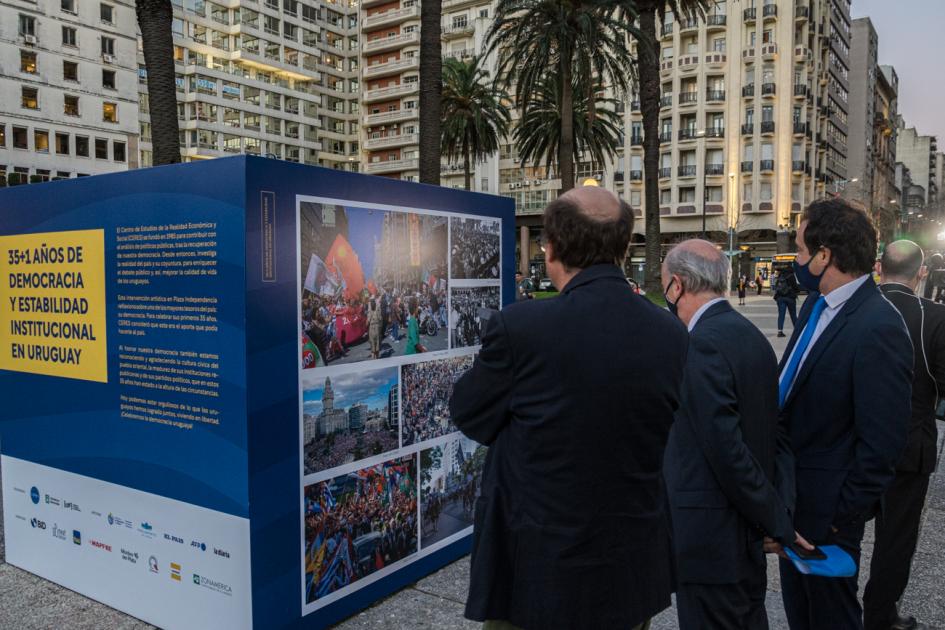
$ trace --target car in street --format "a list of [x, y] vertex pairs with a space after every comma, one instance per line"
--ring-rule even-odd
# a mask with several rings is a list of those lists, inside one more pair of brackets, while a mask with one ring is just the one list
[[538, 284], [538, 291], [555, 291], [557, 290], [552, 282], [550, 278], [546, 277], [540, 280]]

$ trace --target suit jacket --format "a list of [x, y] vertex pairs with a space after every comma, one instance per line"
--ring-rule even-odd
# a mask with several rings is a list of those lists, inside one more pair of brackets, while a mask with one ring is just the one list
[[899, 284], [884, 284], [879, 288], [902, 316], [912, 341], [914, 358], [914, 377], [912, 388], [911, 413], [906, 446], [896, 470], [906, 472], [931, 473], [935, 468], [936, 460], [937, 430], [935, 424], [935, 409], [938, 393], [945, 394], [945, 306], [927, 299], [919, 299], [907, 286]]
[[[829, 540], [832, 525], [844, 539], [854, 538], [858, 545], [864, 523], [875, 515], [881, 496], [894, 477], [894, 468], [906, 443], [907, 423], [911, 408], [912, 346], [901, 316], [879, 291], [872, 279], [868, 278], [847, 301], [814, 344], [799, 371], [782, 410], [782, 421], [786, 422], [796, 463], [796, 493], [795, 528], [811, 542], [822, 543]], [[782, 370], [808, 320], [819, 293], [812, 292], [802, 307], [798, 322], [781, 361]]]
[[734, 583], [756, 576], [766, 565], [761, 539], [766, 535], [781, 540], [794, 541], [792, 517], [794, 464], [785, 427], [778, 423], [778, 363], [770, 343], [756, 327], [724, 301], [706, 309], [692, 330], [682, 391], [682, 403], [671, 430], [664, 463], [664, 470], [674, 532], [673, 540], [679, 582]]
[[677, 319], [632, 291], [619, 267], [600, 264], [581, 271], [556, 298], [515, 303], [489, 319], [481, 350], [472, 368], [456, 383], [450, 405], [453, 421], [464, 434], [489, 447], [480, 496], [476, 504], [471, 580], [465, 616], [475, 620], [503, 619], [528, 630], [629, 628], [669, 606], [672, 591], [668, 524], [661, 472], [666, 441], [678, 401], [687, 344], [686, 330]]

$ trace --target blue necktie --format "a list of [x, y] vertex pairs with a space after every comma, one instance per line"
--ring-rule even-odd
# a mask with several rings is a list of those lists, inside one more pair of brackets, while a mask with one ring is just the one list
[[812, 338], [820, 316], [826, 305], [825, 296], [820, 296], [814, 305], [805, 328], [794, 350], [793, 355], [781, 377], [779, 385], [779, 408], [782, 408], [796, 376], [799, 366]]

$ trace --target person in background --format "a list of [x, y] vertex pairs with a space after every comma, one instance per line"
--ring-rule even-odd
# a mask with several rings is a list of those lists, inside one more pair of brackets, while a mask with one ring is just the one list
[[747, 279], [744, 275], [740, 275], [738, 280], [737, 291], [738, 291], [739, 305], [745, 305], [746, 294], [747, 290]]
[[666, 301], [691, 332], [680, 408], [671, 429], [663, 469], [670, 506], [677, 581], [676, 602], [680, 630], [765, 630], [768, 626], [765, 602], [767, 583], [764, 538], [791, 543], [796, 539], [792, 521], [794, 465], [785, 427], [778, 422], [777, 360], [770, 343], [754, 325], [732, 308], [725, 297], [731, 272], [729, 259], [712, 244], [703, 240], [686, 240], [671, 249], [663, 264], [662, 279]]
[[761, 273], [759, 272], [756, 277], [756, 287], [757, 295], [760, 296], [763, 291], [763, 279]]
[[526, 630], [641, 629], [651, 617], [671, 604], [672, 579], [669, 530], [661, 470], [667, 438], [677, 405], [688, 339], [683, 325], [668, 313], [632, 291], [621, 268], [631, 239], [633, 216], [630, 207], [604, 188], [586, 187], [571, 190], [547, 205], [544, 215], [547, 273], [560, 293], [555, 299], [519, 301], [488, 318], [482, 348], [471, 369], [456, 383], [450, 404], [451, 419], [465, 435], [489, 447], [479, 497], [476, 501], [469, 594], [465, 610], [466, 618], [486, 622], [485, 629], [522, 627]]
[[931, 475], [936, 465], [937, 430], [935, 424], [935, 408], [940, 394], [945, 391], [945, 305], [917, 296], [916, 289], [927, 274], [921, 248], [912, 241], [902, 240], [887, 245], [880, 262], [881, 283], [880, 290], [901, 314], [911, 337], [914, 355], [911, 410], [906, 448], [896, 466], [895, 478], [884, 494], [884, 509], [875, 519], [875, 542], [870, 568], [870, 578], [864, 592], [864, 623], [866, 630], [912, 630], [922, 627], [913, 616], [900, 616], [897, 605], [908, 584], [912, 558], [916, 548], [923, 509]]
[[[814, 201], [802, 214], [796, 237], [797, 255], [793, 268], [798, 282], [810, 291], [780, 364], [779, 399], [783, 421], [788, 428], [796, 465], [795, 529], [812, 543], [838, 545], [858, 566], [865, 524], [876, 515], [883, 494], [893, 480], [895, 466], [906, 443], [907, 420], [911, 409], [912, 346], [900, 313], [881, 294], [870, 276], [877, 249], [877, 232], [865, 212], [841, 198]], [[857, 598], [857, 577], [835, 578], [801, 574], [789, 560], [780, 560], [782, 598], [791, 630], [862, 630], [862, 608]], [[772, 541], [770, 548], [778, 551], [778, 544]]]
[[792, 271], [786, 271], [782, 270], [778, 275], [774, 287], [774, 298], [778, 307], [777, 334], [778, 337], [785, 337], [783, 330], [786, 311], [790, 316], [792, 327], [796, 326], [796, 303], [799, 290], [796, 279]]
[[419, 307], [419, 303], [416, 296], [410, 296], [407, 300], [408, 315], [407, 318], [407, 336], [404, 354], [409, 355], [415, 354], [422, 351], [419, 338], [419, 322], [418, 317]]
[[379, 358], [380, 352], [381, 339], [383, 332], [381, 311], [378, 307], [375, 299], [371, 299], [369, 303], [368, 320], [368, 325], [369, 339], [371, 350], [372, 358]]

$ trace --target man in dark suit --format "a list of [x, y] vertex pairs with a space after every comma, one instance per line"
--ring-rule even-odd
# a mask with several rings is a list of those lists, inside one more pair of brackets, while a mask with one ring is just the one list
[[912, 557], [916, 549], [922, 512], [931, 474], [935, 470], [937, 435], [935, 420], [935, 408], [940, 392], [945, 392], [945, 305], [917, 297], [916, 288], [927, 272], [923, 265], [923, 253], [917, 244], [906, 240], [893, 242], [886, 248], [881, 261], [881, 291], [901, 314], [911, 337], [914, 354], [914, 371], [911, 410], [906, 448], [896, 466], [896, 476], [884, 496], [884, 510], [875, 520], [875, 542], [870, 568], [870, 578], [864, 593], [864, 624], [867, 630], [910, 630], [920, 627], [914, 617], [900, 617], [896, 606], [908, 583]]
[[[876, 515], [882, 495], [894, 478], [894, 467], [906, 442], [906, 422], [911, 409], [912, 345], [900, 315], [878, 290], [870, 275], [876, 255], [876, 230], [864, 212], [839, 198], [814, 202], [803, 212], [796, 239], [795, 276], [810, 292], [780, 364], [779, 399], [794, 453], [796, 493], [794, 524], [797, 531], [814, 544], [836, 544], [848, 553], [858, 565], [865, 523]], [[857, 598], [857, 579], [801, 575], [790, 562], [782, 559], [780, 567], [782, 594], [788, 621], [793, 630], [807, 629], [842, 630], [863, 628], [862, 609]]]
[[555, 298], [514, 303], [489, 319], [481, 351], [472, 368], [456, 384], [450, 405], [453, 421], [464, 434], [489, 447], [480, 496], [476, 503], [470, 588], [465, 616], [498, 627], [519, 627], [528, 630], [570, 630], [635, 627], [669, 606], [672, 587], [668, 525], [661, 472], [664, 449], [678, 399], [687, 345], [686, 329], [668, 313], [633, 292], [621, 269], [632, 230], [632, 210], [607, 190], [589, 187], [572, 190], [551, 203], [544, 212], [545, 254], [548, 274], [561, 294]]
[[794, 465], [785, 428], [778, 424], [778, 363], [768, 339], [725, 300], [731, 274], [729, 259], [712, 244], [702, 240], [689, 240], [671, 249], [663, 265], [662, 279], [665, 297], [691, 331], [680, 407], [670, 434], [663, 467], [674, 530], [673, 543], [677, 569], [677, 610], [680, 629], [762, 630], [768, 627], [765, 603], [767, 582], [763, 538], [792, 543], [796, 539], [792, 521]]

